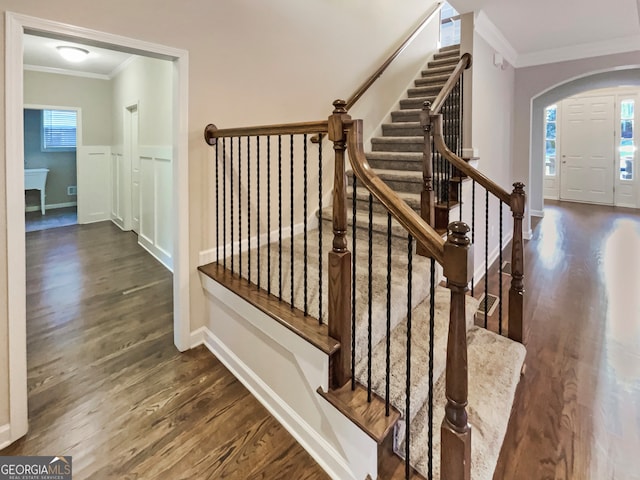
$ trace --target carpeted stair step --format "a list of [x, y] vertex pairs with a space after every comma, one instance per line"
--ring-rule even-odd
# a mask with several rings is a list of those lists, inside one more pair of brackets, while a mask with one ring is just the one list
[[424, 131], [419, 122], [396, 122], [392, 123], [384, 124], [383, 123], [382, 128], [383, 135], [392, 137], [396, 136], [420, 136], [424, 135]]
[[[467, 410], [472, 431], [471, 436], [471, 480], [492, 480], [500, 451], [506, 432], [517, 386], [519, 382], [526, 353], [525, 347], [521, 344], [479, 327], [471, 327], [467, 333], [468, 351], [468, 369], [469, 389]], [[426, 402], [419, 410], [411, 425], [411, 464], [426, 477], [428, 466], [428, 406]], [[445, 396], [445, 378], [443, 374], [434, 386], [433, 435], [433, 479], [440, 479], [440, 426], [444, 416]], [[399, 437], [397, 453], [402, 455], [405, 448], [403, 437]]]
[[435, 67], [430, 67], [427, 69], [422, 71], [421, 74], [424, 77], [429, 77], [435, 74], [443, 74], [450, 75], [453, 71], [455, 67], [455, 62], [453, 64]]
[[453, 48], [455, 49], [443, 50], [442, 49], [437, 53], [435, 53], [433, 57], [435, 61], [436, 60], [452, 57], [459, 57], [460, 55], [460, 49], [458, 48]]
[[[428, 296], [412, 310], [411, 349], [411, 403], [414, 407], [410, 413], [411, 419], [415, 418], [420, 408], [428, 400], [429, 379], [430, 300]], [[390, 368], [393, 373], [390, 377], [389, 386], [389, 401], [403, 416], [400, 427], [404, 430], [406, 398], [406, 374], [407, 318], [405, 317], [390, 333]], [[445, 370], [450, 306], [450, 290], [444, 287], [437, 287], [435, 291], [433, 371], [433, 381], [435, 384]], [[383, 341], [373, 347], [371, 366], [372, 390], [385, 399], [386, 385], [386, 365], [387, 351], [386, 336]], [[467, 329], [472, 327], [479, 300], [467, 295], [466, 310]], [[363, 356], [356, 368], [356, 379], [366, 387], [369, 369], [367, 356]], [[368, 351], [367, 344], [359, 347]], [[392, 297], [392, 305], [396, 305]]]
[[454, 65], [460, 60], [457, 56], [448, 56], [446, 57], [430, 61], [427, 64], [428, 69], [432, 69], [445, 66]]
[[409, 109], [422, 109], [425, 101], [432, 103], [435, 99], [437, 95], [433, 95], [429, 96], [412, 98], [401, 99], [399, 103], [402, 110]]
[[422, 172], [423, 153], [419, 152], [387, 152], [377, 151], [365, 154], [371, 167], [375, 169], [390, 170], [413, 171], [418, 171]]
[[392, 122], [420, 122], [420, 114], [422, 106], [421, 104], [421, 108], [417, 109], [412, 109], [398, 110], [391, 112]]
[[424, 136], [411, 136], [403, 137], [397, 136], [395, 137], [375, 137], [371, 139], [372, 149], [374, 152], [383, 151], [406, 152], [422, 152], [424, 147]]
[[445, 82], [448, 80], [449, 76], [448, 74], [436, 74], [438, 73], [430, 74], [426, 74], [423, 71], [423, 77], [419, 78], [414, 81], [414, 85], [417, 87], [421, 87], [435, 85], [439, 85], [444, 86]]
[[424, 97], [433, 96], [437, 96], [441, 89], [442, 89], [443, 85], [439, 84], [433, 85], [421, 86], [414, 88], [410, 88], [407, 92], [409, 98]]
[[[386, 242], [387, 228], [387, 214], [378, 211], [374, 211], [372, 217], [372, 231], [374, 235], [378, 236]], [[368, 209], [368, 203], [363, 202], [356, 211], [356, 227], [358, 230], [358, 235], [365, 235], [368, 231], [369, 226]], [[392, 243], [400, 247], [406, 247], [407, 241], [407, 231], [396, 220], [392, 218]], [[322, 218], [325, 230], [331, 230], [332, 224], [332, 207], [325, 207], [322, 212]], [[347, 222], [350, 232], [353, 225], [353, 218], [352, 211], [348, 210]], [[361, 245], [367, 245], [366, 240]]]
[[[376, 169], [376, 174], [392, 189], [397, 192], [415, 193], [419, 195], [422, 190], [423, 180], [421, 171], [382, 170], [380, 169]], [[347, 172], [348, 184], [352, 185], [353, 171]]]

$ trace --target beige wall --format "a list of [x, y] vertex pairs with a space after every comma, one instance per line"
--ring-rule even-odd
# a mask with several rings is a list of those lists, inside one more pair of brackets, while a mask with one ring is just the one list
[[78, 107], [82, 109], [82, 145], [110, 145], [112, 138], [110, 118], [112, 114], [111, 99], [111, 81], [31, 71], [24, 71], [24, 104], [29, 105], [40, 105]]
[[[344, 2], [277, 0], [266, 2], [244, 0], [225, 2], [167, 0], [161, 4], [152, 0], [125, 1], [117, 0], [106, 3], [92, 3], [89, 9], [85, 0], [62, 0], [55, 2], [36, 0], [1, 0], [0, 12], [10, 11], [184, 49], [189, 52], [189, 138], [190, 262], [192, 269], [190, 282], [192, 329], [204, 323], [204, 299], [195, 268], [199, 251], [207, 245], [210, 215], [203, 204], [204, 193], [209, 187], [211, 150], [203, 143], [202, 132], [206, 124], [215, 123], [220, 127], [311, 120], [327, 118], [334, 98], [348, 96], [381, 62], [430, 6], [421, 0], [406, 0], [400, 9], [394, 2], [371, 2], [367, 0]], [[0, 350], [0, 426], [7, 422], [7, 370], [6, 347]], [[0, 315], [0, 345], [6, 346], [7, 311]], [[6, 272], [6, 237], [0, 236], [0, 271]], [[4, 130], [0, 135], [0, 180], [4, 183]], [[6, 273], [0, 276], [0, 304], [6, 305]], [[5, 198], [0, 198], [0, 220], [5, 226]], [[0, 51], [4, 52], [4, 21], [0, 27]], [[0, 55], [0, 67], [4, 73], [4, 55]], [[1, 74], [0, 85], [4, 85], [5, 74]]]

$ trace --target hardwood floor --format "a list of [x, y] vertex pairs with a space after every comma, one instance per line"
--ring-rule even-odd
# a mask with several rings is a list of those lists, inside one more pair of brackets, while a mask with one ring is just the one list
[[74, 479], [327, 479], [327, 475], [279, 424], [224, 367], [203, 347], [180, 354], [173, 345], [171, 274], [138, 246], [135, 235], [123, 232], [108, 222], [90, 225], [66, 227], [27, 234], [27, 306], [29, 407], [30, 431], [26, 437], [0, 452], [0, 455], [73, 455]]
[[527, 368], [518, 390], [511, 420], [494, 479], [640, 480], [640, 213], [635, 210], [566, 203], [548, 202], [543, 217], [526, 246], [526, 289], [525, 319], [527, 354]]

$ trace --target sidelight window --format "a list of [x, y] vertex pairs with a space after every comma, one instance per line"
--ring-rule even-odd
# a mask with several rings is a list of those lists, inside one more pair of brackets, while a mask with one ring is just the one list
[[551, 105], [545, 109], [545, 176], [556, 176], [557, 141], [557, 105]]
[[634, 158], [636, 149], [634, 133], [634, 100], [630, 99], [621, 101], [620, 118], [620, 142], [619, 149], [620, 175], [620, 180], [633, 180], [634, 176]]

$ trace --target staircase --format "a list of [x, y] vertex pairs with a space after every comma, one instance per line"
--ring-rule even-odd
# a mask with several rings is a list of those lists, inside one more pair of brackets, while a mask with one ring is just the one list
[[[318, 388], [317, 392], [379, 445], [378, 480], [401, 478], [440, 478], [441, 450], [463, 469], [465, 452], [450, 454], [452, 434], [471, 442], [471, 479], [488, 480], [492, 479], [526, 353], [522, 344], [473, 324], [479, 301], [464, 293], [471, 277], [467, 227], [461, 222], [450, 228], [446, 242], [419, 218], [423, 185], [424, 130], [420, 122], [424, 102], [434, 100], [460, 60], [458, 47], [448, 47], [439, 51], [391, 116], [392, 123], [382, 125], [382, 136], [372, 139], [366, 158], [376, 174], [363, 173], [362, 121], [348, 118], [339, 101], [329, 121], [219, 131], [212, 125], [205, 130], [206, 141], [216, 145], [216, 181], [222, 192], [216, 187], [216, 243], [227, 245], [216, 262], [199, 268], [203, 275], [221, 284], [327, 354], [330, 367], [328, 389]], [[314, 133], [327, 134], [334, 144], [336, 172], [332, 207], [323, 207], [321, 184], [317, 213], [320, 225], [307, 225], [307, 151], [304, 147], [304, 186], [294, 184], [294, 133], [308, 135]], [[510, 195], [457, 159], [455, 169], [434, 172], [437, 216], [447, 226], [451, 209], [461, 207], [456, 187], [443, 186], [445, 179], [461, 185], [464, 170], [503, 203], [510, 205], [514, 214], [514, 232], [519, 228], [516, 213], [525, 206], [521, 186]], [[248, 184], [251, 169], [270, 186], [266, 196], [277, 201], [277, 215], [271, 213], [275, 203], [268, 203], [266, 218], [260, 211], [260, 189], [252, 200], [251, 188], [234, 193], [231, 173], [231, 213], [236, 206], [257, 204], [258, 216], [218, 221], [218, 205], [228, 205], [225, 171], [246, 172]], [[291, 190], [291, 214], [283, 213], [282, 196], [283, 156], [281, 136], [291, 134], [291, 186], [304, 192], [304, 233], [283, 237], [283, 226], [295, 233], [293, 208], [300, 209]], [[459, 113], [445, 129], [449, 147], [455, 152], [461, 148]], [[233, 158], [235, 140], [239, 153], [241, 141], [258, 154], [253, 167], [250, 158]], [[277, 189], [269, 176], [271, 159], [278, 159]], [[346, 173], [347, 186], [343, 181], [345, 149], [355, 171]], [[513, 274], [517, 294], [522, 291], [519, 264]], [[434, 260], [416, 253], [416, 237]], [[451, 425], [451, 409], [457, 410], [453, 420], [462, 418], [463, 426]], [[322, 155], [318, 155], [318, 178], [322, 179]], [[468, 414], [470, 434], [460, 413]], [[209, 140], [214, 139], [230, 140], [221, 146]], [[266, 165], [259, 152], [268, 151]], [[226, 228], [230, 228], [231, 244], [227, 243]], [[448, 288], [441, 285], [445, 275]], [[459, 477], [449, 469], [449, 477]]]

